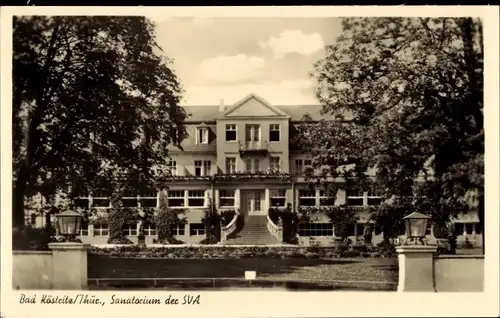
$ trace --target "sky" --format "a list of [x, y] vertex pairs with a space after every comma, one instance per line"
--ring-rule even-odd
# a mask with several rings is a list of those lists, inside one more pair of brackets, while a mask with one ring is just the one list
[[313, 63], [324, 56], [324, 46], [333, 43], [342, 30], [339, 18], [216, 18], [200, 17], [196, 18], [182, 17], [169, 18], [167, 17], [147, 16], [156, 23], [156, 40], [166, 56], [173, 60], [171, 67], [177, 75], [185, 91], [183, 105], [218, 105], [222, 99], [226, 105], [231, 105], [251, 93], [256, 94], [275, 105], [297, 105], [318, 104], [314, 94], [314, 84], [308, 73], [313, 70]]

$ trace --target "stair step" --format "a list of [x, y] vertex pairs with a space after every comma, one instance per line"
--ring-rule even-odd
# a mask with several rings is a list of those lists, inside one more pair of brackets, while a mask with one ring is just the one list
[[223, 244], [228, 245], [256, 245], [277, 244], [278, 242], [274, 236], [268, 231], [267, 226], [267, 216], [248, 216], [244, 218], [243, 226], [240, 230], [229, 237]]

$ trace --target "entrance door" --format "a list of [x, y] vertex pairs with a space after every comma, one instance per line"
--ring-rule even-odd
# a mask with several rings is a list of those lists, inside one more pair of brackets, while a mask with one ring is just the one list
[[263, 199], [263, 195], [262, 191], [255, 191], [251, 190], [253, 191], [248, 191], [246, 194], [246, 206], [248, 213], [248, 215], [260, 215], [264, 214], [262, 201]]

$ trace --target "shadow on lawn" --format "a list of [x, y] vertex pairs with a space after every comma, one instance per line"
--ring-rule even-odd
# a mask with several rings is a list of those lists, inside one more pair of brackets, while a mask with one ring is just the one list
[[310, 267], [324, 265], [335, 265], [348, 267], [349, 265], [364, 262], [362, 259], [358, 260], [351, 260], [301, 259], [259, 258], [237, 259], [149, 259], [127, 258], [113, 258], [106, 256], [93, 254], [89, 253], [88, 266], [88, 278], [163, 278], [167, 277], [176, 278], [241, 278], [246, 270], [255, 271], [262, 276], [276, 274], [284, 274], [293, 272], [302, 267]]
[[381, 270], [393, 272], [398, 272], [398, 266], [394, 264], [384, 264], [380, 265], [374, 264], [375, 265], [371, 265], [371, 267]]

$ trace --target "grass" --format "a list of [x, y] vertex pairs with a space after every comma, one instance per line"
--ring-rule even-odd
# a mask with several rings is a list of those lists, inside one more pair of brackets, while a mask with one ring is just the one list
[[[228, 259], [160, 259], [116, 258], [89, 254], [89, 279], [105, 278], [114, 279], [120, 286], [133, 288], [164, 287], [168, 284], [173, 285], [175, 278], [179, 279], [176, 286], [184, 285], [198, 288], [207, 287], [227, 287], [248, 286], [248, 282], [237, 281], [243, 278], [246, 270], [257, 271], [257, 281], [253, 285], [271, 285], [278, 287], [297, 289], [314, 289], [328, 281], [341, 281], [344, 287], [350, 289], [359, 289], [361, 285], [369, 285], [384, 282], [382, 289], [387, 290], [396, 283], [398, 274], [397, 259], [393, 258], [319, 259], [290, 259], [268, 258]], [[187, 284], [181, 282], [184, 277], [190, 280]], [[160, 280], [167, 277], [171, 283]], [[314, 286], [306, 281], [315, 281]], [[147, 278], [159, 280], [147, 280]], [[353, 287], [357, 283], [358, 287]]]

